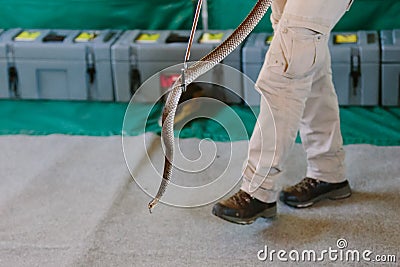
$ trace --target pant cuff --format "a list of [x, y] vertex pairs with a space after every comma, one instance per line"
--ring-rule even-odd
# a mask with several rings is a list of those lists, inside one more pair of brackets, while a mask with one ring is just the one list
[[344, 173], [344, 171], [338, 170], [337, 172], [333, 173], [328, 173], [318, 172], [308, 169], [307, 170], [306, 176], [312, 178], [320, 180], [325, 182], [332, 183], [338, 183], [342, 182], [346, 180]]
[[253, 188], [250, 183], [252, 183], [245, 177], [243, 177], [242, 186], [241, 184], [241, 189], [253, 197], [263, 202], [267, 203], [271, 203], [276, 202], [278, 193], [276, 190], [267, 189], [260, 187], [259, 187], [254, 191], [249, 190]]

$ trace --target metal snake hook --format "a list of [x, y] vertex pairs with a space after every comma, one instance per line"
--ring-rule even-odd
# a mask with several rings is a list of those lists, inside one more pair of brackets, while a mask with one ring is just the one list
[[183, 68], [181, 71], [181, 83], [182, 91], [185, 92], [187, 86], [186, 82], [185, 73], [187, 68], [187, 64], [190, 58], [190, 53], [194, 38], [198, 22], [203, 1], [204, 0], [198, 0], [194, 17], [190, 34], [183, 64]]

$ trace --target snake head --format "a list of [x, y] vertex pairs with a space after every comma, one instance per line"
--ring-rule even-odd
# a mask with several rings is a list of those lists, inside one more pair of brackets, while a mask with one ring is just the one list
[[158, 199], [156, 198], [154, 199], [148, 204], [148, 208], [151, 215], [153, 207], [158, 203]]
[[148, 204], [149, 213], [152, 214], [152, 209], [154, 205]]

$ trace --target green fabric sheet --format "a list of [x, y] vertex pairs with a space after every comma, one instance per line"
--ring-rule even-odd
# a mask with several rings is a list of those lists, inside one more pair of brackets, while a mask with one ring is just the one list
[[[197, 1], [191, 0], [73, 0], [59, 0], [55, 1], [39, 0], [0, 0], [0, 28], [15, 28], [19, 27], [26, 28], [99, 29], [111, 28], [116, 29], [190, 29], [193, 16], [194, 7]], [[335, 30], [375, 30], [400, 28], [400, 0], [355, 0], [351, 9], [336, 26]], [[208, 0], [209, 24], [210, 29], [223, 29], [236, 28], [257, 0]], [[255, 31], [272, 31], [268, 13]]]
[[[400, 1], [396, 0], [355, 0], [352, 5], [351, 9], [347, 12], [338, 23], [333, 30], [338, 31], [376, 30], [400, 28]], [[230, 0], [228, 5], [228, 0], [209, 0], [209, 27], [217, 29], [236, 28], [247, 14], [256, 1]], [[255, 30], [257, 32], [271, 32], [272, 30], [271, 24], [269, 20], [270, 10], [259, 24]]]
[[[128, 104], [122, 103], [63, 101], [53, 101], [37, 100], [33, 101], [21, 100], [0, 100], [0, 135], [16, 134], [37, 135], [60, 134], [98, 136], [122, 135], [123, 120]], [[400, 146], [400, 107], [385, 108], [379, 107], [340, 107], [342, 133], [345, 144], [370, 144], [382, 146]], [[243, 139], [243, 136], [234, 136], [229, 137], [223, 127], [218, 123], [209, 119], [197, 119], [187, 124], [179, 133], [180, 138], [208, 138], [218, 141], [234, 141]], [[139, 114], [136, 120], [129, 120], [129, 127], [124, 128], [127, 135], [137, 135], [147, 132], [160, 133], [161, 129], [157, 123], [162, 109], [162, 105], [142, 105], [135, 108], [135, 114]], [[255, 121], [258, 109], [255, 109], [255, 116], [250, 108], [243, 106], [237, 105], [229, 107], [241, 118], [247, 132], [246, 139], [251, 135]], [[224, 121], [225, 111], [223, 110], [216, 115], [220, 121]], [[145, 127], [141, 126], [145, 120]]]
[[193, 4], [188, 0], [183, 1], [169, 0], [63, 0], [51, 1], [43, 0], [0, 0], [0, 28], [39, 28], [62, 29], [106, 29], [110, 28], [119, 29], [178, 29], [189, 28], [191, 24]]

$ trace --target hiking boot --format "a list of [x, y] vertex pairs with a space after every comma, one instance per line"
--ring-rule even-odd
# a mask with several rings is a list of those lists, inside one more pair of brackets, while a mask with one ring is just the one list
[[252, 197], [244, 191], [240, 190], [238, 192], [229, 198], [221, 201], [214, 205], [212, 212], [216, 216], [231, 222], [241, 224], [250, 224], [254, 222], [258, 217], [269, 218], [276, 216], [276, 202], [270, 203], [266, 203], [262, 202], [257, 199]]
[[280, 196], [280, 200], [286, 204], [293, 207], [300, 208], [308, 207], [314, 204], [314, 203], [323, 199], [331, 199], [333, 200], [346, 198], [351, 195], [351, 190], [349, 184], [347, 180], [343, 182], [339, 183], [331, 183], [320, 181], [321, 180], [306, 177], [301, 181], [295, 185], [286, 188], [281, 191]]

